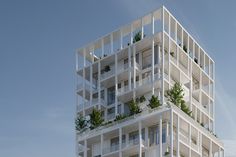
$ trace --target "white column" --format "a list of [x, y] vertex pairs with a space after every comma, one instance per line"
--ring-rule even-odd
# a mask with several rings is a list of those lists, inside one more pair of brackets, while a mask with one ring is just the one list
[[[92, 92], [93, 94], [92, 90], [93, 90], [92, 86], [93, 82], [92, 75], [92, 63], [90, 66], [90, 105], [92, 105], [92, 97], [93, 95]], [[100, 104], [99, 105], [100, 107]]]
[[87, 157], [87, 140], [85, 140], [84, 143], [84, 157]]
[[[164, 17], [164, 5], [162, 8], [162, 57], [161, 61], [162, 60], [161, 64], [163, 65], [161, 65], [162, 71], [162, 75], [161, 73], [162, 77], [161, 86], [162, 86], [161, 95], [161, 104], [164, 104], [164, 63], [165, 65], [164, 58], [164, 44], [165, 46], [164, 39], [164, 22], [165, 24]], [[173, 139], [173, 125], [171, 126], [172, 128], [172, 135], [171, 135]], [[172, 143], [172, 150], [173, 148], [173, 141]], [[171, 154], [173, 155], [173, 149]], [[172, 112], [171, 110], [171, 114], [173, 114]]]
[[141, 20], [141, 39], [145, 38], [144, 37], [144, 32], [143, 21], [143, 17]]
[[103, 136], [103, 132], [101, 135], [101, 147], [100, 149], [101, 153], [101, 157], [103, 154], [103, 139], [104, 141]]
[[145, 145], [146, 143], [149, 147], [149, 140], [148, 135], [149, 137], [148, 132], [148, 127], [145, 127], [145, 140], [146, 142]]
[[176, 147], [177, 151], [176, 149], [177, 157], [180, 157], [180, 153], [179, 148], [180, 148], [179, 143], [179, 136], [180, 132], [178, 131], [180, 130], [179, 127], [180, 129], [179, 125], [180, 127], [179, 122], [179, 117], [177, 114], [177, 149]]
[[200, 133], [200, 143], [199, 147], [200, 145], [199, 152], [201, 155], [202, 153], [202, 133]]
[[159, 148], [160, 152], [159, 150], [159, 156], [162, 157], [162, 153], [163, 155], [162, 150], [162, 117], [160, 114], [160, 116], [159, 119], [160, 117], [159, 122]]
[[152, 77], [151, 81], [152, 79], [152, 95], [154, 95], [154, 89], [155, 91], [154, 82], [154, 37], [152, 40], [152, 75], [151, 75]]
[[110, 39], [111, 50], [111, 54], [114, 53], [113, 42], [113, 34], [111, 32]]
[[173, 157], [173, 112], [171, 108], [170, 111], [170, 156]]
[[155, 21], [153, 13], [152, 12], [151, 18], [152, 16], [152, 35], [154, 35], [155, 31]]
[[85, 101], [86, 103], [85, 98], [85, 79], [86, 81], [85, 74], [85, 68], [84, 68], [86, 65], [86, 58], [85, 57], [86, 53], [84, 48], [83, 53], [83, 58], [84, 62], [83, 71], [83, 94], [82, 92], [83, 98], [83, 116], [85, 116]]
[[189, 136], [188, 134], [189, 140], [188, 138], [189, 142], [188, 140], [190, 148], [189, 149], [189, 157], [191, 157], [191, 124], [189, 122], [188, 126], [189, 124], [188, 128], [189, 127], [188, 131], [189, 129]]
[[221, 153], [221, 148], [219, 146], [218, 148], [218, 157], [219, 157], [221, 156], [220, 151]]
[[133, 49], [133, 81], [134, 85], [133, 85], [135, 89], [136, 85], [136, 47], [134, 44]]
[[129, 67], [128, 65], [129, 69], [129, 71], [128, 69], [129, 73], [128, 78], [129, 76], [128, 81], [129, 90], [131, 90], [131, 48], [129, 45], [128, 50], [128, 61]]
[[118, 113], [118, 101], [117, 97], [118, 85], [117, 72], [118, 68], [117, 63], [117, 53], [115, 53], [115, 114], [117, 117]]
[[101, 41], [102, 53], [101, 59], [102, 58], [104, 57], [104, 38], [102, 38]]
[[210, 141], [209, 156], [209, 157], [213, 157], [212, 154], [212, 141]]
[[101, 102], [101, 89], [100, 82], [101, 78], [100, 80], [101, 76], [101, 62], [99, 59], [98, 64], [98, 100], [100, 104]]
[[122, 157], [122, 150], [121, 152], [122, 146], [122, 128], [119, 128], [119, 157]]
[[139, 157], [142, 157], [142, 125], [140, 120], [138, 124], [139, 128]]
[[80, 52], [76, 51], [75, 58], [76, 56], [76, 72], [78, 72], [79, 68], [79, 64], [78, 61], [79, 63], [78, 59], [79, 55], [78, 53]]
[[120, 49], [123, 49], [123, 33], [121, 29], [120, 30]]

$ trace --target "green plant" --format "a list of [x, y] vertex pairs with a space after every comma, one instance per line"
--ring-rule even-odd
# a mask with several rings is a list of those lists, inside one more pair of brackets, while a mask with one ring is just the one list
[[106, 72], [110, 71], [110, 66], [108, 65], [106, 65], [104, 69], [105, 73]]
[[203, 127], [204, 127], [204, 123], [199, 124]]
[[187, 48], [184, 44], [183, 46], [183, 50], [187, 53]]
[[137, 42], [137, 41], [141, 40], [142, 33], [140, 32], [142, 31], [138, 31], [135, 35], [133, 39], [133, 43]]
[[104, 121], [102, 117], [102, 112], [99, 110], [95, 108], [94, 107], [90, 115], [90, 126], [91, 124], [90, 129], [93, 129], [97, 127], [101, 126], [101, 125], [103, 122]]
[[141, 112], [141, 110], [137, 103], [132, 99], [129, 103], [128, 106], [130, 111], [130, 115], [132, 115], [137, 114]]
[[174, 52], [170, 52], [170, 54], [173, 58], [174, 56]]
[[126, 118], [128, 116], [120, 114], [118, 115], [117, 115], [114, 121], [118, 121]]
[[181, 101], [183, 100], [184, 94], [182, 87], [180, 83], [175, 83], [173, 87], [169, 90], [167, 90], [165, 95], [168, 99], [168, 101], [172, 102], [174, 104], [179, 107], [181, 107]]
[[83, 129], [87, 126], [87, 122], [85, 118], [81, 115], [79, 115], [75, 120], [75, 127], [77, 131], [81, 131]]
[[167, 151], [163, 154], [166, 156], [168, 156], [170, 154], [169, 151]]
[[195, 63], [198, 64], [198, 59], [196, 58], [194, 58]]
[[145, 101], [146, 101], [146, 99], [144, 95], [142, 96], [141, 96], [139, 100], [140, 100], [141, 103]]
[[149, 105], [148, 106], [153, 109], [154, 108], [159, 107], [160, 106], [160, 102], [157, 96], [152, 95], [151, 99], [149, 101]]
[[186, 104], [184, 100], [182, 100], [181, 103], [181, 110], [187, 114], [187, 115], [191, 116], [192, 111], [190, 111], [188, 106]]

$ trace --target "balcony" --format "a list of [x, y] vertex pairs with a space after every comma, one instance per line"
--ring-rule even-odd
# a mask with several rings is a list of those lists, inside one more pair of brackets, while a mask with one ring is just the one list
[[112, 68], [108, 71], [107, 71], [102, 74], [101, 75], [101, 80], [104, 80], [114, 75], [115, 73], [114, 67]]
[[106, 155], [107, 153], [107, 155], [111, 153], [115, 152], [119, 150], [119, 143], [116, 143], [116, 144], [103, 148], [103, 154]]
[[104, 99], [100, 99], [100, 101], [100, 103], [98, 98], [97, 98], [93, 99], [90, 103], [90, 101], [87, 101], [78, 105], [77, 108], [77, 112], [81, 111], [83, 108], [86, 109], [88, 109], [94, 106], [95, 105], [101, 104], [101, 105], [105, 107], [105, 103], [106, 104]]

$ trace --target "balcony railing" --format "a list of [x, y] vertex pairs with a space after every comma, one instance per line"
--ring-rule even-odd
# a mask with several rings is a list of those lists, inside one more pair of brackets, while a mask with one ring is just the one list
[[103, 154], [106, 154], [120, 150], [119, 149], [119, 143], [103, 148]]
[[103, 73], [102, 75], [101, 73], [101, 80], [103, 80], [115, 74], [115, 72], [114, 68], [110, 68], [112, 69], [108, 71]]
[[[98, 104], [99, 103], [99, 99], [97, 98], [93, 99], [92, 102], [88, 101], [87, 101], [78, 105], [77, 108], [77, 112], [83, 109], [84, 106], [85, 109], [93, 106]], [[100, 99], [100, 104], [106, 105], [104, 104], [106, 104], [104, 99]]]

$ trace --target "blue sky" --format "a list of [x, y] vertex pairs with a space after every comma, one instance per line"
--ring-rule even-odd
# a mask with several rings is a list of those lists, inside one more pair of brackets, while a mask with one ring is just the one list
[[87, 0], [42, 0], [38, 1], [34, 0], [0, 0], [0, 156], [15, 157], [50, 157], [55, 156], [60, 157], [71, 156], [75, 156], [75, 138], [74, 125], [75, 103], [76, 103], [75, 94], [76, 77], [75, 72], [75, 49], [82, 46], [91, 41], [161, 6], [165, 5], [172, 13], [197, 40], [216, 62], [216, 123], [217, 135], [225, 141], [227, 156], [236, 156], [235, 150], [236, 146], [236, 115], [234, 112], [236, 108], [235, 104], [236, 100], [235, 94], [236, 84], [234, 83], [236, 76], [234, 68], [236, 67], [235, 52], [236, 20], [234, 16], [236, 15], [236, 1], [230, 0], [226, 1], [206, 0], [193, 1], [185, 0], [104, 0], [97, 1]]

